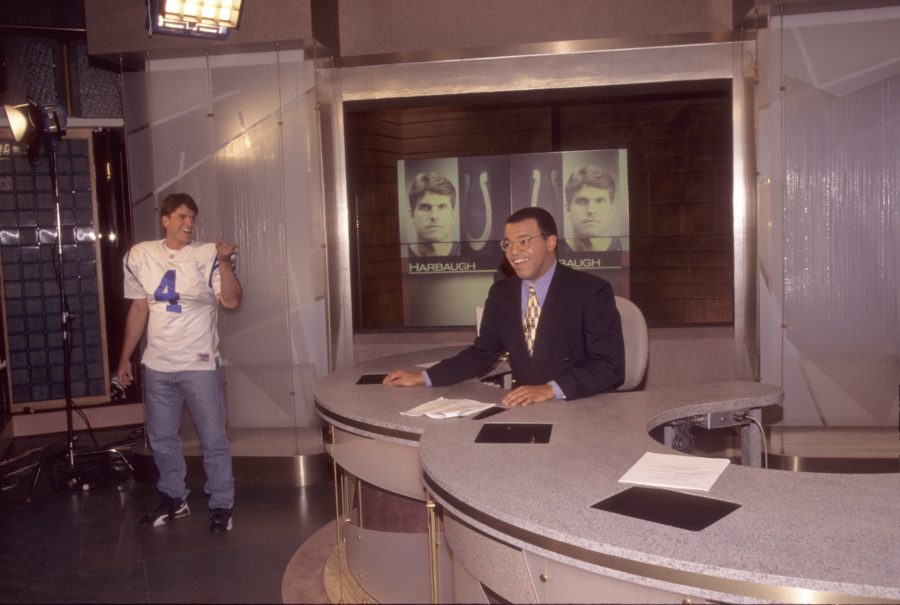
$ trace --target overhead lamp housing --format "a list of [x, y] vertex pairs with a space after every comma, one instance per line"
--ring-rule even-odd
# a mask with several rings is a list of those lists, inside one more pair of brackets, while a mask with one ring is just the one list
[[40, 105], [34, 98], [29, 98], [26, 103], [15, 105], [5, 105], [4, 110], [15, 140], [28, 146], [28, 157], [33, 161], [37, 159], [42, 144], [54, 145], [66, 133], [67, 115], [65, 108], [60, 104]]
[[242, 0], [149, 0], [149, 8], [150, 28], [152, 32], [173, 35], [219, 39], [227, 37], [230, 30], [238, 28], [242, 4]]

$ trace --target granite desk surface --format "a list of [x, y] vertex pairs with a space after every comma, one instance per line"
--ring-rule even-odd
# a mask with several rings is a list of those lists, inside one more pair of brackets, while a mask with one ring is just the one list
[[438, 397], [457, 398], [470, 398], [478, 401], [499, 403], [505, 393], [500, 388], [488, 386], [474, 380], [447, 387], [390, 387], [378, 384], [357, 385], [357, 381], [363, 374], [376, 373], [387, 373], [398, 368], [420, 371], [426, 368], [422, 364], [431, 364], [456, 353], [465, 348], [457, 346], [440, 348], [409, 354], [390, 356], [368, 361], [351, 368], [339, 370], [327, 376], [318, 382], [315, 389], [315, 397], [319, 413], [333, 424], [355, 433], [412, 445], [416, 445], [422, 433], [440, 421], [425, 417], [403, 416], [402, 412]]
[[[608, 394], [570, 402], [551, 402], [511, 409], [481, 421], [469, 418], [437, 419], [401, 416], [400, 412], [439, 396], [499, 402], [505, 392], [473, 381], [438, 388], [355, 385], [360, 375], [436, 361], [460, 349], [456, 347], [384, 358], [334, 373], [320, 381], [315, 391], [320, 413], [329, 421], [361, 434], [417, 445], [427, 485], [446, 509], [473, 526], [501, 540], [588, 570], [596, 565], [651, 578], [646, 584], [671, 589], [660, 570], [675, 570], [674, 582], [708, 587], [697, 594], [732, 601], [798, 600], [796, 593], [765, 592], [760, 585], [812, 591], [807, 602], [840, 601], [847, 596], [900, 601], [900, 474], [852, 475], [789, 472], [729, 465], [705, 496], [740, 504], [740, 508], [703, 530], [694, 532], [594, 509], [590, 506], [628, 487], [617, 480], [646, 452], [675, 453], [649, 436], [649, 430], [668, 421], [706, 412], [776, 405], [782, 400], [782, 389], [751, 382], [718, 383], [679, 388]], [[483, 424], [494, 422], [552, 423], [551, 441], [546, 444], [475, 444], [474, 439]], [[717, 588], [715, 578], [726, 582]]]

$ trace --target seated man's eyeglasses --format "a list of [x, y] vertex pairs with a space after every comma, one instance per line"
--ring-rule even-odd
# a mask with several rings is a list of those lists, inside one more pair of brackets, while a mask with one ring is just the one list
[[529, 249], [533, 239], [540, 237], [545, 237], [549, 234], [543, 232], [538, 235], [527, 235], [517, 238], [516, 240], [504, 239], [500, 241], [500, 249], [505, 252], [514, 247], [524, 250]]

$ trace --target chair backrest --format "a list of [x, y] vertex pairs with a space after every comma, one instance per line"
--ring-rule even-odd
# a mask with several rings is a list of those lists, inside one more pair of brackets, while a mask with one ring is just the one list
[[642, 313], [638, 307], [628, 299], [617, 296], [615, 298], [616, 306], [621, 318], [625, 349], [625, 382], [616, 390], [623, 391], [635, 389], [642, 383], [647, 368], [649, 355], [649, 337], [646, 322]]

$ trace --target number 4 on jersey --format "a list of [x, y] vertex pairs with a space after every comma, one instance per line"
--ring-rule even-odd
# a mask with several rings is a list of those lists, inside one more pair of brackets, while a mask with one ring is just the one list
[[154, 293], [154, 298], [156, 301], [169, 303], [166, 307], [167, 312], [181, 313], [182, 309], [180, 304], [178, 304], [180, 297], [176, 289], [176, 270], [167, 270], [163, 276], [161, 281]]

